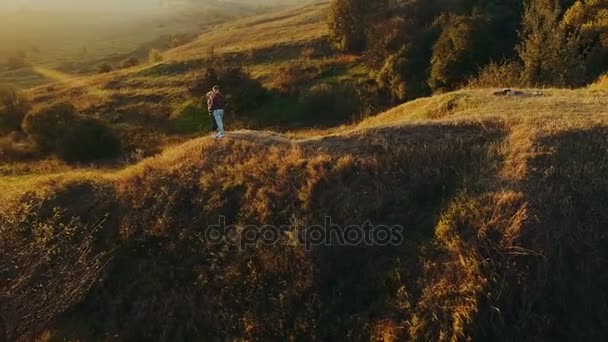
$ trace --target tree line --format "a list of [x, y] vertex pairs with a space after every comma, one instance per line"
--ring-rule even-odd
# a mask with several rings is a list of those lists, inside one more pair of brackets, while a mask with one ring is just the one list
[[469, 84], [477, 84], [482, 86], [575, 87], [587, 84], [608, 70], [608, 0], [342, 0], [332, 0], [329, 22], [333, 40], [342, 52], [361, 54], [369, 67], [379, 88], [396, 103], [436, 92], [450, 91]]

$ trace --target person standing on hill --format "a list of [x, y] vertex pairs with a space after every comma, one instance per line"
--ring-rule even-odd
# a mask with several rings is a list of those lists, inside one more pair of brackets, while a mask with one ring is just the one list
[[215, 118], [213, 114], [212, 105], [213, 105], [212, 100], [214, 95], [213, 91], [209, 91], [206, 95], [208, 111], [211, 125], [211, 131], [214, 132], [213, 134], [214, 138], [216, 136], [218, 127]]
[[223, 95], [221, 94], [219, 86], [213, 86], [213, 94], [211, 100], [211, 109], [216, 122], [217, 126], [218, 133], [213, 137], [216, 139], [222, 139], [225, 135], [223, 119], [224, 114], [225, 100]]

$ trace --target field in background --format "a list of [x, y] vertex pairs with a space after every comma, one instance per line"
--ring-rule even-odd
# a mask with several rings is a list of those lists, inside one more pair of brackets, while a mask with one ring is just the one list
[[[317, 84], [337, 85], [366, 79], [368, 72], [357, 57], [341, 55], [332, 50], [328, 42], [328, 30], [325, 21], [328, 5], [324, 2], [232, 21], [215, 25], [190, 42], [165, 52], [161, 63], [147, 63], [102, 74], [78, 76], [56, 70], [42, 70], [55, 81], [51, 84], [32, 88], [27, 92], [36, 108], [58, 101], [68, 101], [74, 104], [83, 115], [101, 119], [113, 127], [123, 138], [127, 154], [134, 152], [152, 155], [171, 145], [208, 131], [207, 114], [201, 103], [200, 95], [191, 93], [191, 87], [204, 73], [207, 68], [241, 68], [267, 89], [269, 94], [259, 108], [242, 113], [231, 113], [228, 119], [230, 130], [241, 128], [270, 129], [285, 131], [348, 123], [352, 121], [349, 113], [335, 112], [335, 118], [318, 118], [301, 104], [298, 94]], [[59, 163], [41, 163], [37, 167], [35, 163], [13, 163], [2, 168], [2, 174], [20, 174], [57, 169]], [[291, 76], [285, 76], [292, 67]]]
[[[183, 44], [195, 37], [198, 32], [211, 29], [215, 25], [241, 17], [274, 10], [276, 5], [272, 1], [261, 4], [251, 4], [243, 2], [194, 1], [168, 7], [166, 12], [157, 11], [147, 14], [142, 9], [142, 13], [102, 12], [70, 11], [66, 13], [59, 11], [26, 9], [14, 12], [0, 13], [0, 83], [8, 83], [27, 88], [55, 81], [52, 77], [38, 71], [30, 66], [56, 69], [69, 74], [81, 74], [94, 73], [101, 64], [108, 63], [116, 65], [131, 57], [137, 58], [142, 62], [146, 62], [150, 49], [166, 50]], [[19, 60], [23, 59], [28, 66], [22, 67], [9, 67], [7, 61], [15, 57]]]

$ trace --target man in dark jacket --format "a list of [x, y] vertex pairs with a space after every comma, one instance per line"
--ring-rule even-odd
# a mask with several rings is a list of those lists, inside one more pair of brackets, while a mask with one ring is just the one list
[[223, 119], [224, 114], [225, 100], [222, 94], [221, 94], [219, 86], [213, 86], [213, 94], [211, 100], [211, 110], [215, 119], [218, 129], [218, 133], [213, 137], [216, 139], [222, 139], [225, 135]]

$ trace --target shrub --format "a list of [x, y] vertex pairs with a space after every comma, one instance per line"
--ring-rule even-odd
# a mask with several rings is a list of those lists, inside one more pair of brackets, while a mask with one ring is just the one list
[[149, 63], [155, 64], [163, 61], [164, 58], [163, 57], [162, 53], [157, 49], [150, 49], [148, 57]]
[[317, 122], [342, 121], [346, 118], [351, 118], [359, 114], [361, 107], [361, 103], [354, 89], [344, 85], [338, 86], [322, 83], [311, 87], [300, 95], [299, 102], [309, 113], [310, 117], [314, 118]]
[[529, 85], [535, 86], [539, 85], [546, 86], [566, 86], [581, 85], [585, 83], [585, 76], [586, 72], [584, 62], [579, 51], [581, 47], [579, 37], [575, 34], [570, 33], [561, 23], [561, 9], [554, 1], [530, 0], [526, 5], [522, 22], [521, 41], [517, 49], [524, 66], [522, 76]]
[[314, 66], [309, 66], [299, 63], [294, 63], [287, 66], [276, 69], [273, 74], [274, 86], [282, 93], [290, 95], [296, 95], [305, 84], [318, 76], [319, 72], [318, 68]]
[[28, 63], [25, 57], [26, 56], [16, 55], [18, 54], [10, 56], [7, 58], [6, 64], [9, 70], [14, 70], [23, 68], [28, 66]]
[[376, 74], [376, 80], [382, 90], [390, 98], [392, 103], [398, 103], [418, 97], [428, 95], [430, 92], [426, 79], [426, 74], [420, 71], [421, 64], [415, 55], [418, 50], [411, 46], [405, 46], [395, 53], [388, 56], [383, 66]]
[[60, 140], [68, 134], [71, 128], [77, 124], [78, 120], [76, 108], [71, 104], [67, 102], [60, 102], [37, 110], [28, 114], [25, 118], [23, 123], [23, 127], [25, 131], [40, 148], [42, 150], [46, 152], [56, 151]]
[[93, 119], [80, 119], [77, 124], [69, 129], [66, 135], [60, 139], [56, 152], [61, 159], [70, 162], [89, 162], [116, 157], [121, 152], [121, 142], [117, 135], [106, 125], [100, 121]]
[[111, 65], [107, 63], [102, 63], [98, 68], [98, 72], [101, 73], [108, 73], [112, 71], [113, 69]]
[[0, 86], [0, 134], [5, 134], [13, 131], [17, 131], [21, 130], [21, 125], [25, 116], [31, 107], [29, 99], [19, 92], [16, 88], [9, 86]]
[[113, 157], [120, 152], [121, 144], [119, 139], [111, 129], [98, 120], [80, 118], [75, 107], [67, 102], [61, 102], [40, 109], [27, 115], [24, 121], [24, 130], [43, 152], [55, 153], [61, 158], [69, 162], [86, 162]]
[[437, 20], [442, 22], [442, 32], [434, 46], [431, 61], [431, 73], [429, 84], [434, 91], [448, 91], [453, 90], [462, 84], [469, 76], [477, 71], [479, 66], [488, 62], [490, 50], [483, 47], [490, 46], [490, 42], [495, 37], [489, 37], [487, 33], [489, 29], [484, 17], [478, 16], [466, 16], [448, 15]]
[[39, 154], [35, 146], [31, 142], [23, 133], [14, 132], [0, 138], [0, 159], [2, 162], [19, 161], [24, 161], [33, 159], [39, 156]]
[[405, 41], [413, 41], [412, 32], [418, 32], [410, 27], [414, 25], [403, 17], [393, 17], [380, 21], [371, 28], [370, 36], [374, 38], [369, 43], [369, 47], [365, 54], [365, 59], [367, 63], [374, 68], [378, 68], [382, 67], [386, 59], [396, 48], [405, 45]]
[[190, 91], [193, 97], [200, 98], [204, 96], [206, 92], [210, 91], [214, 85], [219, 85], [223, 92], [227, 102], [227, 111], [233, 113], [245, 113], [250, 112], [260, 107], [265, 101], [267, 97], [267, 91], [259, 81], [253, 79], [245, 72], [240, 68], [224, 68], [220, 69], [208, 68], [203, 71], [201, 76], [194, 81], [190, 87]]
[[492, 62], [484, 67], [476, 76], [471, 78], [468, 82], [467, 87], [472, 88], [488, 88], [511, 87], [524, 87], [525, 83], [522, 78], [522, 66], [518, 63], [514, 61], [505, 61], [501, 62]]
[[132, 57], [125, 60], [121, 63], [121, 67], [124, 68], [129, 68], [134, 67], [140, 64], [139, 60], [137, 58], [133, 57]]
[[330, 7], [329, 24], [332, 37], [337, 43], [340, 49], [347, 52], [361, 52], [365, 48], [366, 42], [365, 31], [368, 12], [367, 0], [333, 0]]

